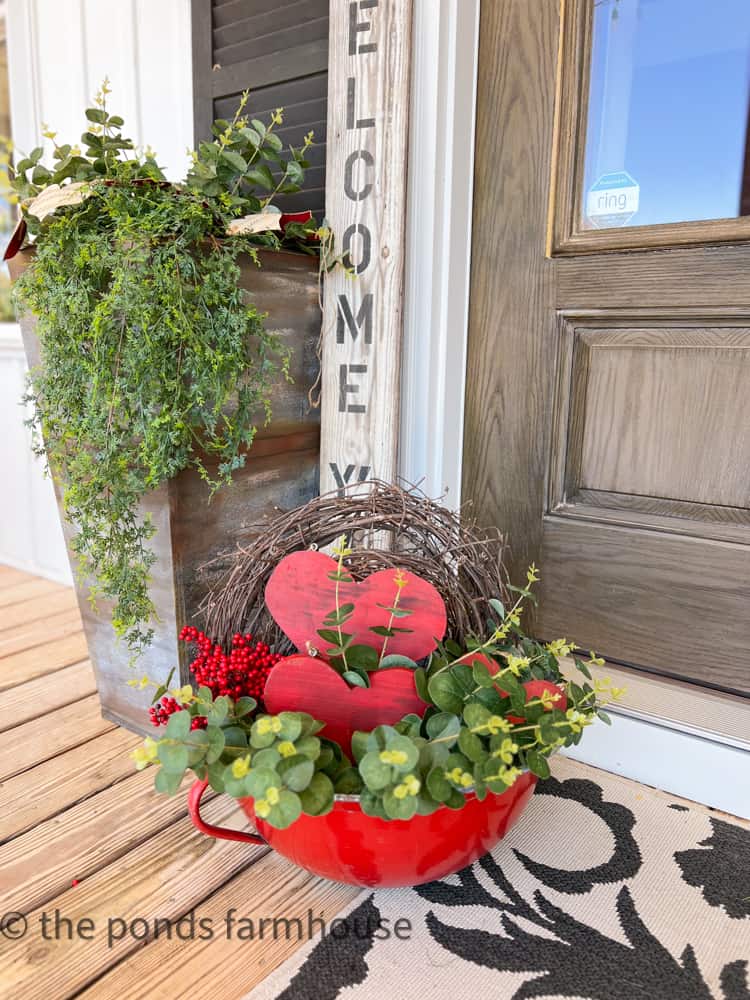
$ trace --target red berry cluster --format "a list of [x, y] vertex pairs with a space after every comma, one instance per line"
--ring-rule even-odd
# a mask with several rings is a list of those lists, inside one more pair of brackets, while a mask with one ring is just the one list
[[269, 645], [258, 641], [254, 643], [252, 635], [235, 633], [232, 639], [232, 649], [227, 655], [220, 645], [216, 644], [202, 632], [191, 626], [185, 626], [179, 635], [182, 641], [194, 643], [198, 648], [199, 654], [190, 666], [197, 685], [204, 685], [210, 688], [214, 697], [226, 695], [236, 700], [244, 696], [251, 696], [257, 700], [261, 699], [268, 674], [274, 665], [281, 659], [280, 655], [271, 653]]
[[[171, 715], [187, 707], [178, 703], [172, 696], [164, 696], [159, 702], [149, 708], [150, 721], [155, 726], [166, 725]], [[195, 716], [191, 721], [191, 730], [204, 729], [207, 727], [207, 718], [203, 716]]]
[[166, 725], [171, 714], [181, 710], [183, 706], [181, 705], [172, 697], [165, 695], [159, 702], [149, 708], [150, 721], [155, 726]]
[[[246, 695], [261, 700], [268, 673], [282, 657], [271, 652], [267, 644], [254, 641], [252, 635], [236, 633], [232, 639], [232, 648], [228, 654], [201, 631], [193, 626], [185, 626], [181, 631], [179, 637], [181, 641], [196, 644], [199, 654], [190, 665], [196, 687], [205, 686], [210, 689], [214, 698], [226, 695], [236, 700]], [[173, 698], [165, 695], [159, 703], [150, 708], [151, 721], [155, 726], [166, 725], [170, 715], [184, 708]], [[207, 723], [205, 717], [196, 716], [192, 722], [192, 729], [205, 728]]]

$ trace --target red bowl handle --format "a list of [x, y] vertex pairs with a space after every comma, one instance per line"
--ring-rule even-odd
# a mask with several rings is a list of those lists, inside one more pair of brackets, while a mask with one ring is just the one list
[[196, 779], [188, 792], [188, 808], [191, 819], [194, 825], [201, 833], [217, 838], [265, 846], [269, 845], [260, 835], [221, 827], [204, 822], [200, 814], [200, 806], [202, 797], [208, 786], [208, 781]]

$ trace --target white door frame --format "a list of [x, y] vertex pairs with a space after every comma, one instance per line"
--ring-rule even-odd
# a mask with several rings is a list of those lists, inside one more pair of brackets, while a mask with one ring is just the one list
[[464, 397], [470, 269], [473, 178], [474, 118], [479, 28], [479, 0], [414, 0], [414, 9], [406, 257], [402, 386], [400, 474], [408, 483], [419, 483], [429, 496], [444, 496], [447, 505], [456, 508], [460, 503]]

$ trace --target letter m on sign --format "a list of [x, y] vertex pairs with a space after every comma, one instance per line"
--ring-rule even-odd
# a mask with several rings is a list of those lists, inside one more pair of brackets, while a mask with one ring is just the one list
[[356, 318], [346, 294], [338, 295], [337, 328], [337, 344], [343, 344], [345, 340], [345, 334], [347, 326], [354, 341], [357, 339], [359, 331], [363, 332], [365, 344], [372, 344], [373, 306], [373, 293], [368, 293], [363, 296]]

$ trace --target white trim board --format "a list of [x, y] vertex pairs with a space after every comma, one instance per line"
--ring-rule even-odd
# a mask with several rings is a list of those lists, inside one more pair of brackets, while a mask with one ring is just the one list
[[399, 473], [408, 483], [419, 483], [429, 496], [443, 496], [446, 504], [456, 509], [460, 503], [464, 398], [470, 271], [474, 133], [479, 29], [479, 0], [414, 0], [409, 169], [407, 204], [401, 431]]
[[611, 727], [599, 722], [587, 729], [580, 745], [565, 751], [565, 755], [574, 759], [746, 819], [750, 819], [750, 752], [721, 743], [608, 710], [613, 722]]

